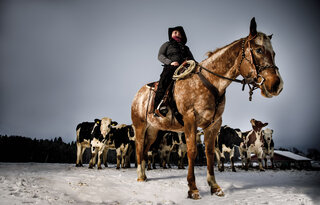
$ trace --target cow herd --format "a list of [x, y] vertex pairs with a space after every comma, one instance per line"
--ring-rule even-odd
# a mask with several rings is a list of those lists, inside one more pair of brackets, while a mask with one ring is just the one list
[[267, 157], [269, 157], [271, 162], [271, 167], [274, 168], [273, 156], [274, 154], [274, 143], [272, 138], [273, 130], [268, 128], [262, 129], [268, 125], [268, 123], [263, 123], [260, 121], [251, 118], [252, 129], [248, 131], [242, 133], [240, 129], [233, 129], [227, 126], [221, 127], [220, 132], [216, 141], [216, 149], [215, 149], [218, 166], [219, 171], [224, 171], [225, 152], [228, 152], [230, 155], [230, 159], [232, 171], [236, 172], [234, 164], [234, 157], [235, 149], [238, 147], [241, 158], [242, 164], [242, 168], [248, 170], [251, 160], [252, 153], [256, 155], [258, 159], [260, 171], [264, 171], [262, 160], [264, 160], [265, 164], [265, 168], [268, 168]]
[[[133, 125], [120, 124], [107, 117], [100, 119], [95, 119], [94, 122], [83, 122], [77, 125], [76, 129], [77, 141], [77, 156], [76, 167], [83, 167], [82, 156], [87, 147], [91, 149], [91, 158], [89, 164], [89, 168], [93, 168], [97, 164], [97, 168], [101, 169], [102, 162], [107, 168], [107, 155], [109, 149], [116, 151], [117, 169], [130, 167], [130, 159], [135, 149], [135, 139]], [[262, 163], [264, 159], [265, 168], [267, 168], [267, 155], [270, 159], [272, 168], [274, 168], [273, 158], [274, 144], [272, 138], [273, 130], [265, 127], [269, 124], [253, 119], [250, 122], [252, 126], [251, 130], [243, 132], [239, 129], [234, 129], [227, 126], [222, 126], [215, 143], [216, 148], [215, 152], [219, 171], [224, 171], [225, 153], [229, 153], [232, 171], [236, 171], [234, 164], [235, 150], [238, 149], [241, 157], [242, 164], [242, 168], [248, 170], [251, 160], [252, 153], [256, 155], [258, 159], [260, 171], [264, 171]], [[178, 169], [184, 169], [184, 159], [187, 152], [187, 147], [184, 132], [159, 131], [155, 142], [153, 143], [148, 152], [148, 161], [147, 168], [148, 170], [156, 168], [155, 158], [158, 154], [161, 168], [171, 168], [170, 163], [170, 157], [171, 153], [176, 152], [178, 156]], [[202, 132], [198, 131], [197, 136], [197, 143], [202, 144], [201, 138]]]

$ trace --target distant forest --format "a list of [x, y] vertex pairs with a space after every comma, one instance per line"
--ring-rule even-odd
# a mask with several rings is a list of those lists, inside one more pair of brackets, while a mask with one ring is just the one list
[[17, 136], [0, 136], [0, 162], [35, 162], [58, 163], [75, 163], [76, 159], [76, 142], [68, 143], [63, 142], [62, 137], [55, 138], [50, 140], [46, 139], [33, 139], [25, 137]]
[[[63, 142], [62, 138], [60, 137], [49, 140], [47, 139], [33, 139], [25, 137], [19, 136], [5, 136], [0, 135], [0, 162], [24, 162], [59, 163], [76, 163], [76, 142], [67, 143]], [[284, 150], [293, 152], [293, 153], [308, 157], [313, 160], [320, 161], [320, 154], [319, 150], [315, 149], [308, 149], [307, 154], [304, 153], [296, 148], [288, 149], [284, 148], [280, 148], [280, 150]], [[198, 155], [196, 160], [196, 164], [201, 165], [205, 165], [205, 160], [204, 147], [198, 144]], [[83, 156], [83, 163], [89, 163], [91, 155], [90, 153], [90, 149], [87, 149]], [[114, 150], [108, 150], [112, 152], [108, 156], [108, 162], [114, 163], [116, 162]], [[237, 152], [235, 158], [239, 156]], [[173, 155], [172, 157], [174, 158], [178, 157]], [[176, 162], [176, 159], [172, 160]], [[185, 158], [185, 164], [187, 161]], [[172, 163], [176, 164], [175, 162]]]

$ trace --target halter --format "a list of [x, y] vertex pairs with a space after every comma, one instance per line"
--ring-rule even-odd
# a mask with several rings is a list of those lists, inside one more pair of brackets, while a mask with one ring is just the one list
[[[235, 82], [243, 84], [242, 89], [243, 92], [246, 84], [247, 84], [249, 88], [249, 101], [253, 100], [252, 99], [253, 91], [263, 84], [265, 80], [259, 73], [268, 68], [273, 68], [278, 69], [278, 67], [274, 65], [264, 65], [266, 66], [257, 65], [254, 60], [254, 55], [253, 55], [251, 46], [250, 41], [254, 39], [257, 36], [255, 35], [250, 40], [249, 36], [242, 41], [242, 57], [240, 61], [238, 69], [240, 70], [241, 65], [244, 59], [248, 61], [253, 67], [256, 71], [257, 73], [257, 77], [252, 81], [245, 78], [245, 76], [243, 80], [229, 78], [216, 73], [204, 67], [197, 63], [200, 69], [199, 70], [199, 71], [195, 73], [197, 74], [204, 85], [211, 93], [215, 98], [215, 112], [212, 120], [211, 123], [204, 128], [203, 129], [207, 128], [215, 122], [215, 118], [217, 111], [218, 108], [221, 102], [224, 100], [225, 96], [225, 92], [220, 96], [217, 88], [206, 79], [201, 72], [203, 70], [220, 78]], [[249, 49], [250, 51], [250, 60], [246, 58], [245, 51], [245, 45], [247, 39]], [[261, 82], [258, 83], [257, 80], [258, 76], [262, 78]]]
[[[242, 52], [241, 57], [242, 55], [238, 68], [239, 71], [243, 60], [244, 60], [248, 61], [253, 67], [257, 74], [257, 77], [254, 78], [254, 81], [246, 79], [245, 76], [243, 80], [229, 78], [216, 73], [211, 71], [204, 67], [199, 64], [198, 65], [200, 68], [199, 72], [197, 72], [198, 75], [202, 75], [201, 77], [203, 80], [204, 76], [201, 73], [202, 69], [208, 72], [209, 73], [221, 78], [224, 79], [234, 82], [240, 83], [244, 86], [242, 86], [242, 91], [244, 91], [246, 83], [248, 85], [249, 89], [249, 101], [253, 101], [252, 100], [253, 91], [263, 84], [265, 80], [260, 74], [262, 71], [268, 68], [273, 68], [278, 70], [279, 68], [275, 65], [268, 65], [262, 66], [255, 63], [253, 52], [252, 54], [253, 49], [251, 47], [250, 41], [257, 37], [256, 36], [256, 35], [251, 38], [247, 37], [242, 40], [242, 49], [241, 47]], [[250, 53], [250, 59], [247, 58], [245, 54], [245, 43], [248, 42], [248, 46]], [[257, 82], [258, 77], [262, 78], [261, 82]]]

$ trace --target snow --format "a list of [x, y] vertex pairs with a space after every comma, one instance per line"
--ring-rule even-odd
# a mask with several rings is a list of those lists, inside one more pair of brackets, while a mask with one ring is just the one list
[[93, 169], [88, 169], [87, 166], [78, 168], [71, 164], [22, 163], [0, 163], [0, 204], [104, 204], [112, 205], [121, 204], [135, 205], [140, 204], [168, 205], [179, 204], [187, 205], [192, 204], [206, 205], [207, 204], [221, 204], [225, 205], [232, 204], [291, 204], [320, 204], [320, 171], [305, 171], [291, 170], [287, 171], [273, 170], [268, 170], [264, 173], [257, 170], [244, 171], [238, 169], [236, 173], [231, 172], [229, 168], [224, 172], [219, 172], [215, 169], [216, 180], [223, 189], [225, 193], [225, 197], [212, 196], [206, 181], [206, 167], [195, 167], [196, 181], [202, 198], [198, 200], [187, 199], [187, 192], [188, 188], [186, 178], [187, 170], [179, 170], [175, 167], [171, 169], [159, 169], [147, 171], [148, 182], [136, 182], [137, 174], [135, 168], [115, 170], [115, 165], [111, 165], [107, 168], [101, 170]]

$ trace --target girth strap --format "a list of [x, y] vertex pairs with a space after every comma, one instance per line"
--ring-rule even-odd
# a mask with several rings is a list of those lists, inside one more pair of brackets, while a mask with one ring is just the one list
[[217, 88], [206, 79], [201, 72], [199, 72], [197, 73], [200, 79], [207, 89], [212, 93], [215, 98], [215, 101], [216, 107], [221, 103], [225, 95], [225, 92], [220, 96]]
[[215, 110], [214, 115], [210, 124], [206, 126], [203, 130], [207, 128], [212, 124], [214, 123], [215, 118], [217, 111], [218, 108], [220, 104], [223, 100], [225, 96], [225, 91], [220, 97], [218, 89], [205, 78], [201, 72], [201, 68], [199, 72], [197, 72], [197, 73], [200, 79], [204, 85], [211, 93], [215, 98]]

